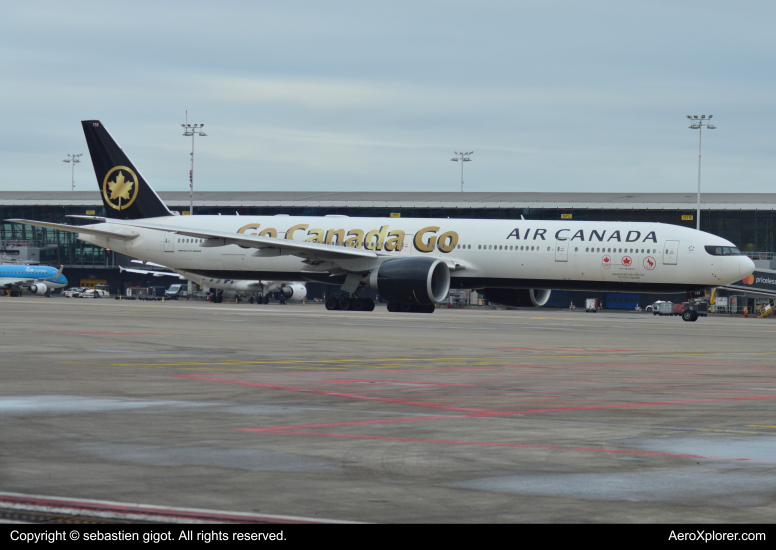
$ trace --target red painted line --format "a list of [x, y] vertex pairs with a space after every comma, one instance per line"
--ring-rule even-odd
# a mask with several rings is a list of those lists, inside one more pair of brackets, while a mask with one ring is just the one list
[[344, 397], [354, 399], [392, 403], [430, 408], [468, 412], [488, 412], [478, 409], [443, 405], [386, 398], [373, 397], [355, 394], [308, 389], [248, 382], [227, 380], [194, 375], [169, 375], [174, 377], [233, 384], [274, 389], [307, 393], [337, 397]]
[[275, 426], [250, 428], [233, 428], [234, 431], [277, 433], [302, 433], [295, 430], [307, 429], [395, 423], [432, 421], [439, 420], [478, 418], [495, 418], [505, 416], [536, 414], [552, 412], [563, 412], [620, 408], [658, 406], [693, 403], [769, 399], [776, 399], [776, 396], [753, 396], [738, 398], [715, 398], [691, 400], [604, 405], [577, 407], [530, 409], [515, 411], [491, 411], [473, 414], [438, 416], [425, 416], [367, 420], [311, 424]]
[[482, 416], [502, 416], [596, 410], [661, 406], [717, 402], [728, 402], [754, 400], [767, 400], [776, 399], [776, 395], [762, 396], [748, 396], [729, 398], [710, 398], [664, 401], [654, 401], [630, 403], [603, 404], [572, 407], [544, 408], [539, 408], [510, 411], [493, 411], [412, 401], [367, 396], [337, 392], [332, 392], [248, 382], [227, 380], [196, 375], [169, 375], [174, 377], [266, 388], [315, 394], [364, 400], [394, 403], [406, 405], [474, 413], [466, 416], [474, 418]]
[[530, 409], [515, 411], [491, 411], [474, 414], [439, 416], [426, 416], [342, 422], [262, 427], [252, 428], [235, 428], [234, 431], [267, 432], [284, 432], [289, 433], [293, 430], [319, 428], [392, 423], [415, 422], [469, 418], [494, 418], [504, 416], [512, 416], [534, 414], [620, 408], [659, 406], [666, 406], [680, 404], [713, 402], [768, 399], [776, 399], [776, 396], [754, 396], [738, 398], [715, 398], [691, 400], [654, 402], [628, 404], [596, 405], [577, 407]]
[[109, 335], [111, 336], [122, 335], [167, 335], [162, 333], [131, 332], [116, 332], [94, 331], [35, 331], [42, 333], [53, 333], [76, 334], [103, 335]]

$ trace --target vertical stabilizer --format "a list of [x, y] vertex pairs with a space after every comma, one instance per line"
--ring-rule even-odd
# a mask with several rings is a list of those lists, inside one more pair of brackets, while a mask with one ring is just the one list
[[101, 195], [105, 208], [106, 217], [125, 219], [138, 219], [173, 215], [104, 127], [99, 120], [81, 121]]

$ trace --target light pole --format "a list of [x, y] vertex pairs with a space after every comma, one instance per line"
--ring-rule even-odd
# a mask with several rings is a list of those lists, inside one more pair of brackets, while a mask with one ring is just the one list
[[687, 115], [687, 117], [693, 123], [688, 127], [691, 129], [699, 129], [699, 156], [698, 179], [697, 206], [696, 217], [697, 215], [696, 229], [700, 230], [700, 200], [701, 178], [701, 153], [702, 129], [705, 125], [709, 130], [717, 128], [709, 122], [713, 115], [708, 115], [708, 119], [705, 114], [700, 116], [695, 115], [693, 116]]
[[449, 160], [458, 162], [460, 159], [461, 163], [461, 192], [463, 192], [463, 163], [471, 161], [471, 160], [468, 156], [474, 153], [472, 152], [463, 152], [459, 153], [454, 151], [454, 154], [459, 156]]
[[205, 124], [187, 124], [180, 124], [184, 128], [184, 132], [183, 136], [191, 136], [192, 138], [191, 164], [190, 177], [190, 209], [189, 214], [194, 216], [193, 201], [193, 179], [194, 157], [194, 136], [198, 135], [204, 137], [208, 135], [201, 131], [201, 129]]
[[80, 163], [79, 157], [83, 154], [66, 154], [69, 158], [62, 161], [68, 163], [72, 163], [71, 180], [71, 191], [74, 191], [74, 172], [75, 164]]

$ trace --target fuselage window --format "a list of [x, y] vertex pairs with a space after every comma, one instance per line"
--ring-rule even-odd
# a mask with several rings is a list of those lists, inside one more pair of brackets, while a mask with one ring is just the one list
[[575, 252], [577, 252], [578, 251], [578, 247], [575, 247]]

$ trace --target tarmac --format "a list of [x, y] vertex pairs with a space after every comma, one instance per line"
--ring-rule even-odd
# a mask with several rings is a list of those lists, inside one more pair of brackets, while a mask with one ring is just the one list
[[693, 323], [646, 313], [535, 309], [509, 310], [439, 309], [433, 314], [390, 313], [381, 305], [373, 312], [326, 311], [322, 304], [269, 305], [91, 300], [28, 296], [0, 299], [0, 510], [58, 500], [81, 508], [166, 510], [199, 510], [214, 522], [233, 516], [261, 521], [332, 521], [394, 523], [741, 523], [774, 522], [776, 511], [776, 326], [773, 320], [709, 317]]

